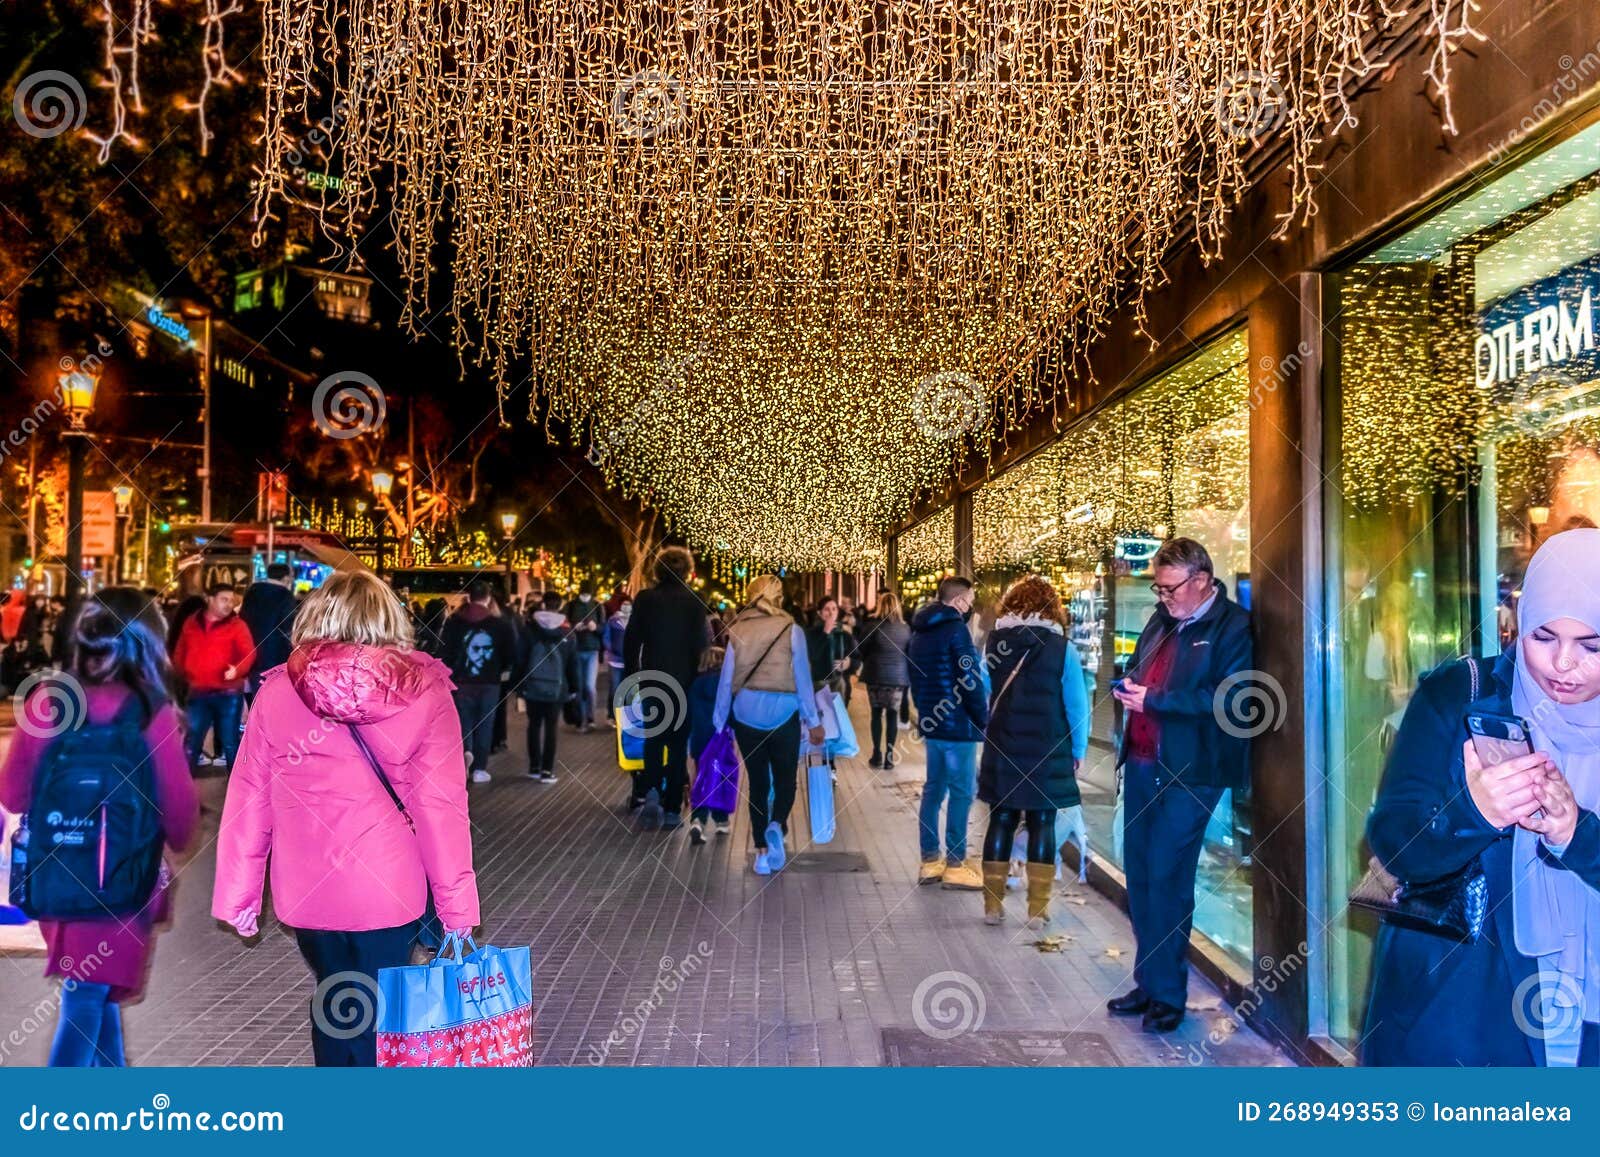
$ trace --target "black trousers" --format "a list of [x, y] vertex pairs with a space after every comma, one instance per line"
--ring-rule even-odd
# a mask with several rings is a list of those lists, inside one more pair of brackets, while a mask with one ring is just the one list
[[651, 788], [658, 791], [663, 809], [676, 814], [681, 811], [688, 781], [687, 764], [690, 727], [686, 717], [670, 729], [645, 737], [643, 744], [643, 768], [635, 774], [634, 798], [642, 799]]
[[747, 726], [734, 719], [732, 723], [740, 755], [748, 776], [748, 804], [753, 842], [758, 850], [765, 848], [765, 832], [770, 823], [776, 822], [786, 834], [787, 822], [796, 798], [801, 729], [798, 712], [777, 728], [767, 731]]
[[561, 719], [562, 705], [561, 701], [545, 702], [527, 700], [525, 704], [527, 713], [527, 738], [528, 764], [530, 772], [554, 770], [558, 727]]
[[1177, 1008], [1185, 1007], [1187, 991], [1187, 953], [1195, 906], [1194, 894], [1197, 869], [1207, 824], [1223, 793], [1221, 787], [1188, 787], [1155, 766], [1129, 760], [1124, 775], [1124, 864], [1130, 917], [1136, 941], [1134, 981], [1152, 999]]
[[1019, 824], [1025, 825], [1027, 832], [1027, 862], [1054, 864], [1058, 847], [1055, 837], [1056, 810], [1028, 810], [991, 805], [989, 812], [989, 821], [984, 843], [983, 860], [991, 862], [1010, 861]]
[[454, 694], [466, 747], [471, 753], [471, 770], [487, 770], [491, 750], [495, 711], [500, 698], [500, 684], [469, 684], [457, 686]]
[[314, 1060], [317, 1067], [374, 1067], [376, 1063], [377, 972], [381, 968], [407, 965], [420, 925], [416, 920], [399, 927], [355, 932], [296, 930], [297, 945], [318, 981], [310, 1006]]
[[880, 707], [875, 705], [870, 708], [870, 723], [872, 747], [875, 754], [885, 754], [893, 750], [897, 741], [898, 727], [898, 708], [890, 707]]

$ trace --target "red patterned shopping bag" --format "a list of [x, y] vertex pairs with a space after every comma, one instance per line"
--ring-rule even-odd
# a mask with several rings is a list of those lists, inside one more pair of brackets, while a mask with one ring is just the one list
[[378, 1018], [377, 1062], [380, 1067], [527, 1067], [533, 1065], [531, 974], [531, 953], [527, 947], [504, 949], [488, 946], [479, 948], [468, 938], [465, 956], [459, 939], [448, 935], [435, 960], [427, 965], [380, 969], [378, 975], [381, 1003]]

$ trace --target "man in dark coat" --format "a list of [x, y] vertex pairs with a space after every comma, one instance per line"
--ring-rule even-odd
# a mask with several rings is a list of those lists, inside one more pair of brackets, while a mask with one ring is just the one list
[[564, 612], [572, 630], [577, 699], [578, 727], [583, 733], [591, 732], [594, 727], [597, 672], [603, 646], [602, 633], [607, 617], [606, 606], [595, 598], [592, 583], [585, 582], [580, 587], [578, 596], [567, 604]]
[[239, 613], [250, 632], [256, 650], [246, 688], [247, 700], [252, 699], [264, 672], [287, 662], [291, 649], [290, 636], [298, 606], [293, 590], [292, 570], [286, 563], [270, 563], [266, 569], [266, 580], [252, 583], [245, 593]]
[[1227, 789], [1245, 787], [1249, 771], [1249, 711], [1239, 711], [1240, 696], [1251, 676], [1252, 646], [1248, 613], [1227, 597], [1215, 579], [1212, 560], [1202, 545], [1190, 539], [1177, 538], [1165, 542], [1152, 561], [1152, 588], [1160, 603], [1141, 635], [1123, 678], [1112, 692], [1128, 713], [1119, 760], [1124, 768], [1125, 864], [1129, 910], [1137, 945], [1133, 989], [1107, 1003], [1114, 1015], [1142, 1015], [1146, 1030], [1169, 1033], [1183, 1021], [1187, 991], [1187, 953], [1194, 910], [1194, 885], [1207, 822]]
[[[921, 861], [919, 882], [964, 890], [979, 890], [983, 883], [978, 871], [966, 863], [968, 818], [976, 789], [977, 750], [988, 722], [988, 677], [967, 625], [975, 597], [971, 579], [952, 576], [940, 582], [937, 601], [921, 609], [913, 619], [908, 653], [912, 697], [918, 713], [918, 729], [924, 743], [927, 771], [919, 818]], [[948, 797], [943, 852], [940, 847], [939, 812]]]
[[[629, 807], [638, 809], [640, 825], [647, 830], [675, 828], [680, 823], [684, 791], [687, 784], [687, 752], [690, 724], [686, 693], [697, 675], [701, 653], [710, 641], [706, 606], [689, 584], [693, 575], [693, 555], [683, 547], [666, 547], [657, 556], [655, 585], [636, 596], [624, 638], [623, 690], [639, 702], [631, 725], [642, 729], [644, 768], [635, 774]], [[615, 703], [619, 714], [627, 699]]]

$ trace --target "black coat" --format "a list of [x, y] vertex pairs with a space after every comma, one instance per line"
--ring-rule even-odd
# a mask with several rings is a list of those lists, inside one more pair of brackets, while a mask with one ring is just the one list
[[995, 630], [986, 643], [986, 657], [992, 687], [987, 728], [979, 773], [978, 798], [993, 806], [1030, 810], [1053, 810], [1076, 805], [1081, 801], [1074, 766], [1073, 748], [1063, 696], [1063, 681], [1067, 668], [1069, 644], [1063, 634], [1030, 624]]
[[[1536, 984], [1537, 963], [1515, 948], [1512, 894], [1512, 830], [1496, 830], [1481, 816], [1465, 788], [1463, 746], [1469, 735], [1464, 720], [1468, 710], [1510, 714], [1514, 659], [1508, 654], [1479, 664], [1489, 674], [1474, 701], [1467, 662], [1458, 660], [1426, 674], [1407, 707], [1366, 828], [1371, 851], [1400, 881], [1427, 882], [1449, 877], [1478, 856], [1487, 881], [1489, 917], [1483, 939], [1470, 946], [1436, 934], [1382, 922], [1375, 947], [1372, 984], [1361, 1051], [1362, 1064], [1380, 1066], [1525, 1066], [1545, 1064], [1542, 1039], [1522, 1032], [1513, 1016], [1519, 984]], [[1600, 888], [1600, 817], [1584, 810], [1564, 856], [1557, 862], [1540, 849], [1545, 860], [1578, 872], [1591, 887]], [[1531, 1027], [1539, 1014], [1528, 1017], [1529, 999], [1523, 999], [1518, 1010]]]
[[568, 629], [560, 625], [547, 627], [534, 620], [526, 620], [521, 629], [521, 648], [517, 692], [523, 698], [531, 702], [554, 703], [566, 700], [574, 685], [569, 676], [569, 662], [573, 644]]
[[[1249, 780], [1249, 739], [1260, 702], [1252, 702], [1248, 693], [1261, 690], [1265, 681], [1246, 674], [1251, 668], [1253, 649], [1248, 613], [1219, 590], [1213, 604], [1200, 619], [1179, 631], [1175, 658], [1164, 688], [1146, 693], [1145, 709], [1160, 727], [1158, 759], [1165, 774], [1192, 787], [1243, 788]], [[1178, 628], [1170, 615], [1159, 605], [1141, 634], [1127, 668], [1128, 677], [1141, 684], [1140, 672], [1163, 640]], [[1126, 759], [1128, 734], [1125, 728], [1120, 762]], [[1237, 725], [1224, 729], [1218, 718], [1238, 720]], [[1276, 703], [1263, 709], [1281, 713], [1285, 705]]]
[[[587, 604], [577, 599], [569, 601], [564, 611], [565, 616], [573, 629], [573, 648], [579, 652], [596, 652], [601, 650], [603, 645], [603, 629], [608, 616], [603, 603], [591, 597]], [[593, 624], [593, 629], [579, 629], [581, 624]]]
[[452, 680], [459, 686], [499, 684], [502, 675], [514, 672], [517, 663], [518, 633], [505, 616], [495, 614], [480, 604], [468, 603], [445, 621], [441, 638], [442, 659], [450, 666]]
[[861, 681], [868, 686], [909, 687], [911, 683], [907, 653], [911, 632], [909, 624], [898, 620], [872, 619], [865, 625], [855, 650], [862, 664]]
[[251, 584], [244, 595], [239, 612], [254, 641], [254, 658], [251, 668], [251, 681], [258, 683], [261, 675], [270, 669], [286, 662], [291, 651], [290, 636], [298, 604], [292, 591], [274, 581], [259, 581]]
[[686, 692], [697, 674], [701, 655], [708, 643], [708, 611], [698, 596], [674, 578], [640, 592], [635, 600], [624, 638], [624, 678], [645, 671], [662, 672]]

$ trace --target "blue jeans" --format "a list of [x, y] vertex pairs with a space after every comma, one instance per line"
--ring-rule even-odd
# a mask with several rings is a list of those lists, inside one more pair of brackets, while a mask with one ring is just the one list
[[110, 985], [75, 980], [69, 977], [63, 981], [57, 1028], [48, 1059], [50, 1067], [125, 1067], [125, 1061], [120, 1006], [110, 999]]
[[968, 820], [976, 789], [978, 743], [974, 742], [925, 739], [926, 779], [919, 813], [921, 854], [924, 860], [934, 859], [940, 851], [938, 825], [940, 809], [948, 797], [945, 831], [945, 854], [950, 863], [963, 862], [967, 853]]
[[600, 655], [600, 651], [578, 651], [575, 656], [577, 672], [577, 711], [580, 724], [590, 724], [594, 723], [597, 672]]
[[224, 758], [229, 769], [233, 766], [240, 742], [240, 725], [243, 695], [235, 691], [191, 693], [186, 708], [188, 731], [186, 742], [187, 754], [191, 768], [197, 766], [207, 733], [214, 727], [217, 734], [215, 748]]

